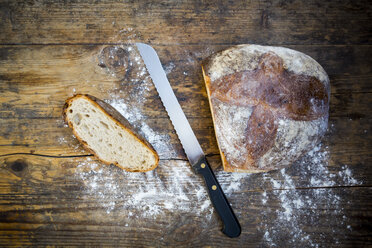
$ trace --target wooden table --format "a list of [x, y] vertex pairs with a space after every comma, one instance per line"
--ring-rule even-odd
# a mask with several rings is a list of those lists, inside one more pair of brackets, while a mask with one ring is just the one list
[[[37, 1], [0, 1], [0, 246], [134, 246], [291, 247], [366, 247], [372, 245], [371, 229], [372, 217], [371, 129], [372, 67], [372, 5], [367, 1], [219, 1]], [[331, 97], [329, 130], [319, 149], [308, 154], [289, 169], [251, 175], [233, 175], [221, 172], [221, 163], [199, 62], [212, 53], [236, 44], [245, 43], [283, 46], [306, 53], [319, 62], [329, 74], [331, 85]], [[80, 145], [63, 122], [61, 112], [65, 99], [75, 93], [88, 93], [111, 102], [123, 100], [139, 108], [151, 133], [163, 139], [153, 140], [158, 147], [161, 160], [158, 168], [153, 172], [136, 176], [129, 175], [114, 166], [103, 166]], [[147, 83], [141, 99], [128, 101], [134, 94], [131, 89], [141, 90], [135, 75], [127, 76], [117, 67], [100, 66], [99, 56], [106, 47], [127, 49], [131, 42], [151, 43], [158, 52], [176, 94], [189, 120], [241, 223], [242, 233], [239, 238], [229, 239], [220, 232], [221, 224], [206, 197], [200, 196], [202, 180], [192, 173], [165, 111], [151, 83]], [[159, 200], [151, 198], [148, 208], [136, 206], [147, 201], [134, 201], [133, 196], [150, 189], [146, 183], [153, 185], [152, 195], [165, 191], [169, 197]], [[157, 213], [148, 213], [155, 206]], [[142, 119], [134, 118], [139, 126]]]

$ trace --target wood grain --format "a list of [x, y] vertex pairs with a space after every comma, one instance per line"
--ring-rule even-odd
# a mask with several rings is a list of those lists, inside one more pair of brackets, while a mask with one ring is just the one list
[[[0, 240], [14, 242], [15, 245], [25, 245], [29, 242], [45, 245], [53, 243], [55, 245], [93, 245], [97, 242], [103, 245], [113, 245], [130, 246], [134, 244], [142, 246], [163, 246], [171, 244], [185, 246], [197, 246], [206, 244], [217, 247], [220, 243], [231, 246], [238, 246], [248, 243], [253, 246], [261, 244], [259, 237], [266, 230], [256, 229], [260, 222], [266, 222], [270, 220], [270, 216], [260, 214], [261, 209], [268, 207], [274, 210], [279, 208], [273, 197], [266, 206], [261, 203], [261, 194], [264, 189], [269, 196], [279, 191], [292, 191], [297, 189], [270, 189], [265, 177], [270, 177], [276, 180], [282, 180], [280, 173], [256, 174], [244, 180], [242, 187], [230, 196], [231, 202], [238, 217], [242, 224], [243, 232], [239, 239], [230, 239], [224, 236], [219, 230], [220, 226], [215, 217], [209, 222], [210, 228], [198, 229], [203, 225], [203, 217], [195, 217], [194, 213], [180, 215], [176, 213], [165, 213], [160, 216], [160, 220], [154, 222], [152, 218], [136, 219], [136, 212], [131, 216], [124, 210], [119, 207], [114, 209], [109, 215], [105, 214], [106, 206], [99, 197], [84, 190], [87, 186], [79, 178], [76, 164], [82, 161], [86, 162], [86, 158], [46, 158], [27, 155], [1, 156], [0, 185], [4, 195], [1, 200], [2, 210], [0, 230], [2, 230]], [[353, 215], [356, 206], [361, 211], [369, 211], [371, 202], [370, 189], [365, 187], [348, 188], [341, 185], [335, 185], [336, 189], [330, 188], [324, 190], [336, 190], [342, 197], [339, 202], [343, 207], [343, 211], [330, 211], [328, 204], [322, 205], [317, 209], [309, 209], [314, 215], [331, 214], [334, 219], [343, 219], [342, 215]], [[334, 238], [346, 243], [350, 242], [348, 235], [344, 238], [345, 233], [337, 233], [337, 227], [334, 222], [320, 222], [320, 226], [314, 227], [310, 226], [311, 220], [304, 217], [303, 224], [307, 230], [313, 232], [319, 229], [326, 233], [332, 228], [335, 234]], [[101, 180], [123, 179], [123, 172], [114, 166], [106, 166], [110, 172]], [[356, 219], [350, 222], [360, 235], [365, 235], [366, 231], [362, 227], [366, 220]], [[181, 162], [165, 160], [159, 165], [158, 176], [166, 175], [167, 171], [163, 169], [165, 164]], [[117, 205], [126, 199], [117, 199], [115, 195], [107, 195], [104, 199], [108, 201], [116, 201]], [[299, 187], [298, 192], [306, 195], [318, 190]], [[352, 245], [363, 241], [362, 236], [353, 238]], [[301, 174], [300, 170], [292, 167], [292, 175]], [[192, 183], [202, 183], [201, 178], [196, 176]], [[354, 194], [366, 194], [364, 199], [358, 198]], [[9, 234], [20, 237], [14, 241]], [[229, 185], [225, 183], [221, 186], [226, 189]], [[32, 233], [33, 237], [28, 237], [26, 233]], [[141, 182], [132, 181], [131, 184], [138, 184]], [[330, 245], [333, 243], [326, 244], [323, 239], [322, 245]], [[82, 237], [78, 239], [73, 239], [78, 235]], [[198, 232], [191, 231], [197, 227]], [[249, 198], [249, 205], [245, 204]], [[338, 227], [341, 232], [343, 226]], [[154, 236], [149, 237], [148, 233]]]
[[[1, 14], [2, 20], [0, 28], [7, 35], [2, 35], [0, 42], [4, 44], [44, 43], [106, 43], [109, 37], [115, 36], [121, 30], [127, 36], [156, 44], [228, 44], [253, 43], [276, 44], [371, 44], [370, 16], [372, 9], [366, 0], [352, 1], [309, 1], [305, 4], [301, 1], [217, 1], [144, 1], [130, 1], [126, 2], [110, 1], [82, 2], [68, 1], [64, 2], [54, 1], [32, 1], [4, 1], [1, 6]], [[139, 30], [137, 34], [132, 33], [132, 29]]]
[[[372, 211], [371, 131], [372, 65], [372, 5], [367, 1], [278, 1], [37, 1], [0, 1], [0, 246], [85, 246], [158, 247], [167, 246], [194, 247], [270, 247], [274, 243], [281, 247], [292, 247], [302, 243], [306, 233], [311, 233], [311, 243], [323, 247], [366, 247], [372, 245], [371, 231]], [[109, 192], [103, 198], [91, 191], [88, 179], [81, 177], [82, 170], [89, 171], [92, 164], [99, 164], [77, 141], [63, 122], [61, 112], [65, 99], [75, 93], [88, 93], [105, 100], [120, 99], [133, 100], [133, 107], [138, 107], [146, 116], [146, 122], [153, 131], [169, 138], [169, 146], [160, 153], [160, 165], [154, 174], [166, 184], [172, 167], [189, 168], [185, 155], [155, 89], [145, 76], [139, 78], [134, 68], [129, 76], [118, 68], [110, 70], [102, 65], [99, 58], [104, 48], [126, 47], [138, 41], [152, 44], [158, 53], [177, 97], [225, 191], [230, 188], [229, 177], [223, 173], [200, 66], [201, 61], [213, 53], [236, 44], [253, 43], [285, 46], [308, 54], [320, 63], [329, 75], [331, 83], [331, 97], [329, 130], [322, 144], [329, 150], [327, 172], [335, 177], [333, 185], [324, 180], [311, 187], [311, 181], [317, 168], [308, 168], [305, 156], [286, 171], [287, 178], [281, 171], [249, 175], [241, 180], [241, 185], [227, 195], [242, 226], [242, 235], [236, 239], [226, 238], [220, 231], [221, 225], [216, 214], [211, 219], [194, 212], [167, 211], [154, 217], [142, 217], [139, 209], [123, 209], [126, 201]], [[113, 179], [121, 187], [134, 188], [144, 182], [129, 180], [116, 166], [103, 166], [102, 181], [97, 183], [98, 190], [107, 187], [106, 182]], [[310, 204], [294, 208], [298, 216], [292, 220], [292, 226], [283, 224], [277, 215], [285, 211], [281, 197], [292, 198], [319, 200], [315, 206]], [[132, 92], [145, 82], [149, 90], [136, 106]], [[186, 169], [192, 179], [179, 185], [184, 188], [202, 184], [202, 179]], [[271, 244], [265, 237], [265, 231], [276, 232]], [[186, 191], [187, 199], [195, 199], [195, 191]], [[352, 170], [352, 179], [359, 183], [351, 183], [345, 168]], [[115, 202], [117, 206], [107, 213], [109, 202]], [[302, 233], [294, 234], [295, 227], [300, 227]], [[327, 202], [319, 194], [331, 197]], [[290, 179], [293, 183], [293, 187], [285, 183]], [[282, 187], [274, 187], [273, 180]], [[268, 196], [263, 202], [263, 192]]]

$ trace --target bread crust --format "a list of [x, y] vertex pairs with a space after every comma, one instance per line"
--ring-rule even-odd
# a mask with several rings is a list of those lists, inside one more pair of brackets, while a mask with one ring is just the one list
[[[225, 171], [234, 172], [262, 172], [287, 167], [299, 157], [303, 152], [316, 144], [325, 132], [327, 126], [330, 92], [329, 79], [322, 67], [315, 60], [304, 54], [287, 48], [253, 45], [239, 45], [217, 53], [204, 60], [202, 64], [202, 69], [217, 139], [223, 165]], [[286, 147], [280, 147], [285, 143], [294, 146], [295, 154]], [[299, 134], [297, 139], [290, 130], [295, 130]], [[237, 120], [240, 125], [235, 125]], [[234, 112], [242, 112], [234, 115]]]
[[[63, 118], [68, 125], [72, 130], [73, 133], [80, 143], [96, 157], [104, 163], [108, 165], [113, 164], [122, 169], [126, 171], [133, 172], [145, 172], [150, 171], [154, 169], [158, 166], [159, 161], [159, 157], [157, 153], [149, 142], [136, 132], [127, 120], [114, 108], [110, 105], [99, 99], [93, 96], [86, 94], [76, 94], [66, 100], [63, 109]], [[149, 148], [149, 149], [153, 154], [155, 156], [156, 160], [155, 164], [147, 170], [133, 170], [124, 167], [117, 163], [118, 162], [113, 163], [109, 161], [106, 161], [99, 157], [97, 153], [92, 149], [89, 146], [86, 141], [83, 140], [76, 132], [72, 122], [68, 120], [67, 115], [67, 109], [71, 106], [71, 102], [79, 98], [83, 98], [87, 100], [102, 111], [117, 124], [122, 127], [136, 138], [140, 142]]]
[[[222, 150], [220, 145], [218, 141], [218, 146], [220, 153], [223, 167], [225, 172], [237, 172], [254, 173], [265, 172], [269, 170], [262, 170], [258, 169], [255, 167], [251, 166], [250, 168], [242, 169], [237, 168], [230, 165], [227, 160], [225, 154]], [[213, 123], [216, 123], [214, 110], [213, 109], [211, 99], [210, 85], [211, 83], [210, 77], [206, 75], [204, 66], [202, 64], [202, 69], [204, 80], [206, 86], [208, 98], [209, 102], [210, 110], [212, 114]], [[215, 135], [217, 142], [218, 140], [217, 133], [215, 131]]]

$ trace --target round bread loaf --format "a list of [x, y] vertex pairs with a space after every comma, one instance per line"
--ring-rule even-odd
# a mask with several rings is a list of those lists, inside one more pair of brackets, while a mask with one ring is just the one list
[[327, 129], [330, 92], [329, 78], [323, 68], [312, 58], [298, 51], [281, 47], [253, 45], [239, 45], [212, 55], [203, 62], [202, 67], [218, 143], [225, 171], [236, 172], [261, 172], [288, 167], [306, 151], [314, 147], [325, 133]]

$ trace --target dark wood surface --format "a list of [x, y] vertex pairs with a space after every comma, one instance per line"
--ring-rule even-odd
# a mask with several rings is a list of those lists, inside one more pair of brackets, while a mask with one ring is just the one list
[[[141, 1], [0, 1], [0, 246], [7, 246], [133, 246], [289, 247], [372, 247], [371, 225], [372, 221], [371, 123], [372, 113], [372, 4], [366, 1]], [[108, 194], [103, 198], [93, 192], [87, 192], [85, 178], [76, 176], [81, 168], [76, 165], [98, 163], [71, 135], [71, 130], [64, 126], [61, 115], [64, 100], [75, 92], [88, 93], [109, 101], [115, 95], [124, 98], [129, 97], [121, 75], [110, 75], [97, 64], [97, 57], [104, 48], [138, 41], [149, 43], [157, 50], [165, 68], [171, 68], [168, 77], [183, 108], [213, 168], [219, 175], [225, 189], [229, 187], [228, 181], [224, 180], [205, 89], [199, 63], [212, 53], [236, 44], [250, 43], [283, 46], [306, 53], [319, 62], [329, 75], [331, 83], [331, 97], [329, 131], [322, 143], [327, 152], [325, 177], [318, 183], [311, 182], [317, 168], [304, 169], [300, 164], [307, 161], [305, 156], [289, 169], [247, 176], [240, 180], [240, 186], [227, 195], [242, 225], [242, 233], [239, 238], [229, 239], [220, 232], [221, 225], [215, 212], [207, 222], [203, 216], [185, 212], [167, 211], [154, 217], [133, 218], [127, 209], [114, 208], [108, 213], [104, 201], [119, 201], [115, 195]], [[160, 134], [169, 136], [170, 150], [160, 154], [161, 162], [154, 175], [165, 182], [170, 168], [188, 168], [185, 156], [155, 89], [151, 86], [142, 107], [151, 128]], [[113, 166], [105, 166], [102, 180], [97, 183], [103, 188], [108, 179], [125, 184], [131, 189], [142, 183], [135, 180], [127, 181], [121, 170]], [[277, 218], [286, 211], [285, 199], [293, 197], [310, 200], [297, 208], [290, 207], [293, 213], [289, 219]], [[187, 170], [194, 184], [203, 184], [202, 180]], [[183, 188], [191, 187], [189, 182], [180, 182]], [[134, 215], [141, 216], [140, 210], [133, 209]], [[329, 175], [335, 176], [329, 184]]]

